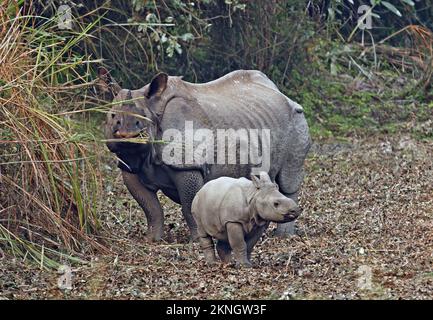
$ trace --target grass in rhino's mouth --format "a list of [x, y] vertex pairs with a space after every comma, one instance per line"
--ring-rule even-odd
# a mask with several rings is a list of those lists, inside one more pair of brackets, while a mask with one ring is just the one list
[[122, 138], [104, 139], [100, 141], [102, 142], [109, 142], [136, 143], [146, 144], [147, 143], [150, 141], [149, 138], [148, 134], [143, 130], [138, 133], [137, 134], [127, 138]]

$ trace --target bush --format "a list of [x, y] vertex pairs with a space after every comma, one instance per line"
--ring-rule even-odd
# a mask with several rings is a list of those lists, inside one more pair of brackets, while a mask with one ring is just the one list
[[89, 235], [98, 229], [99, 186], [98, 157], [91, 150], [91, 142], [83, 143], [83, 139], [92, 140], [89, 134], [85, 137], [77, 135], [77, 123], [64, 111], [72, 104], [79, 105], [73, 94], [76, 89], [86, 85], [89, 74], [84, 73], [88, 58], [74, 53], [74, 49], [85, 38], [91, 25], [79, 32], [56, 33], [57, 23], [55, 19], [42, 19], [25, 14], [13, 1], [8, 1], [0, 14], [0, 57], [1, 61], [0, 82], [0, 245], [16, 256], [37, 261], [43, 267], [57, 267], [60, 255], [75, 260], [68, 254], [83, 250], [104, 250], [104, 248]]

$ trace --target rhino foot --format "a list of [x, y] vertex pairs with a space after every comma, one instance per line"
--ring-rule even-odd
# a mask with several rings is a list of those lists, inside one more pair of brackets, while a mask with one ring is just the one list
[[218, 255], [223, 263], [225, 264], [230, 263], [231, 259], [231, 250], [230, 245], [226, 242], [219, 240], [217, 243], [217, 251]]
[[161, 241], [162, 240], [162, 236], [161, 235], [149, 234], [146, 237], [147, 241], [152, 243], [156, 243]]
[[293, 221], [294, 222], [280, 223], [278, 224], [276, 229], [274, 235], [278, 237], [287, 237], [295, 234], [295, 222]]
[[199, 242], [199, 238], [197, 230], [191, 230], [190, 233], [190, 242], [194, 242], [195, 243]]
[[155, 227], [151, 226], [149, 226], [147, 230], [146, 237], [149, 242], [159, 242], [161, 241], [163, 236], [163, 232], [162, 228]]
[[253, 264], [249, 261], [245, 261], [239, 262], [237, 261], [235, 265], [236, 268], [252, 268], [253, 266]]
[[206, 264], [211, 265], [213, 265], [217, 263], [218, 262], [215, 256], [216, 255], [208, 252], [206, 253], [205, 254], [205, 260]]

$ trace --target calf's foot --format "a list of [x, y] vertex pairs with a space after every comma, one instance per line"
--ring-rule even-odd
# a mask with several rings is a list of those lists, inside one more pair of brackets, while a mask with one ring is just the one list
[[217, 262], [216, 256], [215, 253], [215, 249], [213, 239], [208, 235], [200, 235], [199, 239], [201, 248], [203, 251], [206, 263], [211, 264], [213, 264]]

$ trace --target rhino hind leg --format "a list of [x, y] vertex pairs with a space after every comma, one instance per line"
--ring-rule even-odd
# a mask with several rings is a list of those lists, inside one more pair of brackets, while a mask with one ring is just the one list
[[199, 239], [200, 245], [204, 254], [206, 263], [211, 264], [212, 264], [218, 261], [217, 260], [215, 253], [215, 248], [214, 243], [212, 237], [206, 234], [207, 235], [200, 235], [199, 233]]
[[175, 182], [179, 195], [182, 207], [182, 213], [184, 217], [190, 231], [192, 241], [198, 240], [197, 225], [193, 216], [191, 212], [191, 208], [193, 200], [197, 192], [200, 190], [204, 183], [202, 174], [198, 171], [177, 171], [175, 174]]
[[[297, 166], [290, 165], [282, 169], [276, 178], [281, 193], [295, 201], [295, 203], [298, 203], [299, 190], [303, 179], [303, 168], [302, 170], [303, 160], [302, 164]], [[276, 230], [275, 235], [282, 237], [290, 236], [295, 234], [295, 221], [284, 223], [279, 223]]]
[[232, 250], [229, 244], [225, 241], [218, 240], [217, 243], [217, 247], [216, 245], [218, 255], [223, 263], [230, 263], [231, 259], [231, 254]]

